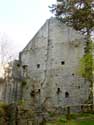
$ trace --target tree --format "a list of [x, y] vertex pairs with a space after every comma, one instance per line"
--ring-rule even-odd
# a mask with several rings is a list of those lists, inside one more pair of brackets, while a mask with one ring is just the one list
[[87, 34], [92, 33], [90, 32], [94, 30], [94, 1], [92, 0], [57, 0], [57, 5], [54, 5], [50, 6], [51, 12], [55, 12], [55, 15], [60, 18], [61, 15], [61, 19], [63, 14], [64, 16], [63, 21], [71, 26], [75, 29], [79, 31], [82, 31], [83, 33], [87, 32], [89, 33]]
[[9, 68], [6, 66], [9, 66], [9, 63], [14, 60], [16, 53], [15, 51], [12, 51], [13, 47], [12, 42], [10, 42], [10, 41], [6, 34], [2, 34], [4, 35], [1, 35], [0, 40], [0, 73], [1, 77], [4, 77], [4, 75], [6, 71], [6, 67]]
[[[92, 52], [94, 50], [94, 44], [91, 42], [91, 43], [89, 43], [89, 45], [88, 45], [88, 50], [90, 51], [85, 53], [85, 55], [80, 59], [80, 67], [79, 67], [79, 71], [78, 71], [80, 75], [92, 82], [94, 82], [92, 81], [93, 80], [93, 70], [94, 70], [94, 58], [93, 58]], [[86, 48], [85, 49], [86, 49]], [[86, 50], [85, 51], [86, 51]]]
[[6, 34], [0, 34], [0, 82], [2, 89], [0, 99], [1, 97], [2, 101], [6, 101], [5, 102], [9, 100], [10, 99], [8, 95], [8, 98], [6, 98], [8, 93], [10, 96], [10, 94], [11, 92], [11, 90], [9, 94], [8, 91], [6, 91], [10, 89], [7, 87], [11, 86], [12, 80], [13, 75], [12, 77], [13, 65], [13, 60], [14, 60], [16, 56], [15, 56], [17, 52], [16, 52], [14, 47], [13, 46], [12, 42], [8, 37]]

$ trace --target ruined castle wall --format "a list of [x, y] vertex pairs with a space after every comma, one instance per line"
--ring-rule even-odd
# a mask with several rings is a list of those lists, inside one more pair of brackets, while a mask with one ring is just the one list
[[[41, 90], [41, 85], [45, 78], [46, 66], [47, 55], [48, 39], [48, 22], [47, 22], [36, 35], [31, 42], [33, 44], [29, 44], [32, 45], [26, 48], [25, 49], [22, 53], [21, 55], [22, 69], [23, 69], [22, 73], [24, 77], [27, 82], [26, 88], [25, 86], [24, 88], [24, 92], [22, 93], [26, 93], [24, 95], [24, 97], [26, 100], [30, 100], [31, 98], [30, 92], [31, 94], [31, 92], [35, 87], [36, 91], [35, 89], [36, 93], [40, 88]], [[28, 66], [25, 68], [24, 70], [24, 66]], [[27, 75], [24, 73], [27, 72]]]
[[28, 46], [22, 51], [21, 56], [21, 61], [23, 69], [22, 72], [23, 75], [25, 80], [26, 80], [26, 84], [23, 89], [23, 98], [26, 100], [31, 100], [30, 104], [34, 103], [33, 102], [39, 106], [42, 104], [49, 109], [53, 107], [62, 107], [68, 105], [74, 105], [84, 103], [88, 100], [89, 92], [89, 83], [77, 73], [77, 69], [79, 68], [79, 63], [80, 59], [84, 54], [84, 49], [85, 45], [84, 38], [77, 32], [72, 29], [72, 28], [68, 27], [64, 24], [58, 20], [54, 18], [50, 19], [46, 22], [46, 23], [40, 30], [33, 39], [30, 44], [32, 46]]
[[85, 82], [84, 78], [82, 78], [77, 74], [77, 70], [79, 67], [79, 63], [80, 59], [84, 54], [84, 50], [85, 44], [83, 38], [79, 33], [75, 31], [71, 28], [64, 25], [56, 20], [50, 20], [49, 25], [49, 58], [48, 65], [49, 69], [48, 74], [48, 84], [46, 84], [44, 92], [47, 88], [48, 87], [49, 87], [49, 91], [51, 98], [49, 98], [49, 102], [52, 102], [52, 105], [57, 106], [75, 105], [78, 104], [83, 103], [88, 99], [89, 91], [89, 86], [88, 82]]

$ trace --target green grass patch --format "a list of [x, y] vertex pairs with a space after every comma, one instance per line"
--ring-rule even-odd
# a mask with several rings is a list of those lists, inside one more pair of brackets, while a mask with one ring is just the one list
[[54, 121], [46, 123], [46, 125], [94, 125], [94, 114], [86, 113], [83, 113], [79, 114], [73, 114], [71, 115], [71, 119], [69, 122], [66, 118], [66, 115], [58, 116], [56, 120], [57, 121]]
[[54, 122], [48, 123], [45, 125], [94, 125], [94, 120], [86, 120], [78, 121], [74, 121], [70, 120], [72, 121], [68, 121], [64, 123], [65, 122]]
[[77, 125], [94, 125], [94, 120], [81, 120], [83, 121], [79, 121]]

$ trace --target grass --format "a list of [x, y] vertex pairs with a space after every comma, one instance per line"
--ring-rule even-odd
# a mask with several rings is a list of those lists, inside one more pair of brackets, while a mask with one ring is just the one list
[[94, 120], [87, 120], [75, 121], [76, 120], [72, 121], [73, 120], [69, 121], [68, 121], [64, 123], [65, 122], [56, 122], [48, 123], [45, 125], [94, 125]]
[[46, 125], [94, 125], [94, 114], [89, 114], [91, 113], [87, 114], [89, 113], [85, 113], [81, 114], [72, 114], [71, 116], [71, 120], [70, 121], [66, 120], [66, 117], [65, 116], [61, 116], [57, 117], [56, 121], [54, 121], [46, 123]]
[[85, 120], [78, 122], [78, 124], [76, 125], [94, 125], [94, 120]]

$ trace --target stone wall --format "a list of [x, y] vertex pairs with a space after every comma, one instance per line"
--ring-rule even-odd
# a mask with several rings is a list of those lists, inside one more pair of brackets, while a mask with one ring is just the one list
[[21, 83], [22, 79], [21, 74], [21, 67], [19, 61], [15, 60], [16, 61], [11, 62], [7, 68], [8, 71], [6, 72], [5, 77], [3, 80], [4, 81], [0, 83], [0, 101], [2, 101], [9, 104], [11, 103], [15, 103], [13, 102], [17, 103], [17, 101], [21, 99]]
[[67, 26], [55, 18], [52, 18], [47, 21], [35, 36], [21, 53], [20, 57], [22, 69], [22, 74], [25, 82], [25, 86], [23, 88], [23, 99], [27, 102], [29, 106], [37, 107], [38, 108], [43, 106], [44, 107], [48, 110], [53, 110], [55, 106], [56, 107], [63, 107], [67, 105], [73, 105], [86, 103], [87, 100], [90, 92], [89, 87], [90, 83], [83, 78], [77, 73], [77, 69], [79, 68], [79, 64], [81, 57], [83, 57], [84, 53], [85, 41], [82, 35], [71, 28]]
[[4, 94], [3, 96], [4, 93], [4, 90], [5, 82], [2, 78], [0, 81], [0, 101], [4, 100], [3, 99]]

